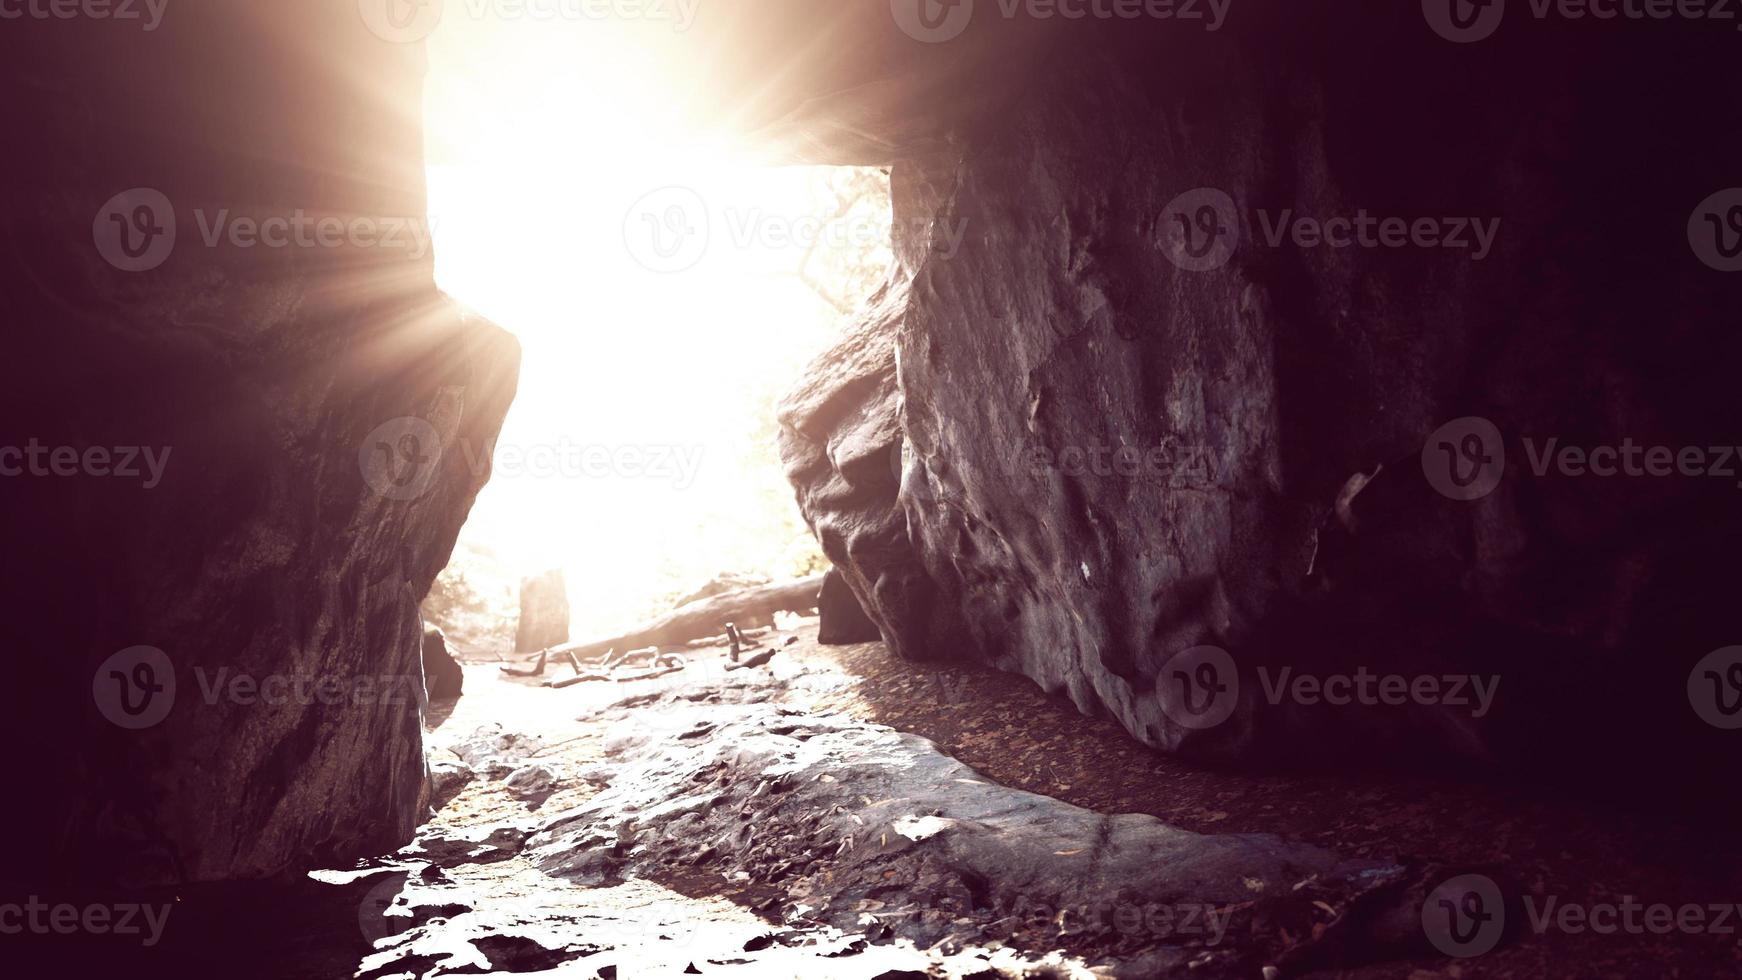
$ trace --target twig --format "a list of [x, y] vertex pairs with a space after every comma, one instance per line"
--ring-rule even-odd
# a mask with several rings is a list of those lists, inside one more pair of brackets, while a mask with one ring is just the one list
[[595, 674], [578, 674], [572, 677], [546, 680], [542, 686], [553, 689], [561, 689], [587, 682], [604, 681], [610, 681], [614, 679], [611, 675], [593, 673]]
[[534, 667], [525, 669], [510, 667], [505, 664], [499, 667], [500, 672], [513, 676], [543, 676], [549, 651], [544, 650], [540, 652]]
[[740, 663], [726, 665], [726, 670], [745, 669], [759, 667], [769, 663], [775, 655], [777, 650], [770, 648], [745, 659]]

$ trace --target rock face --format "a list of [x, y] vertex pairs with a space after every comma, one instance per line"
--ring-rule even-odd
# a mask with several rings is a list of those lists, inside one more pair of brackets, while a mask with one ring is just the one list
[[[1258, 4], [1215, 35], [1124, 27], [1086, 58], [1061, 50], [1012, 97], [1019, 109], [962, 125], [946, 151], [916, 146], [896, 167], [897, 227], [922, 233], [852, 332], [785, 403], [783, 454], [808, 520], [893, 648], [907, 657], [976, 656], [1025, 674], [1160, 748], [1224, 760], [1375, 745], [1567, 771], [1587, 762], [1615, 776], [1691, 770], [1716, 733], [1688, 706], [1690, 668], [1738, 636], [1726, 556], [1742, 531], [1733, 480], [1674, 475], [1603, 478], [1542, 461], [1558, 447], [1721, 447], [1742, 422], [1727, 376], [1742, 355], [1742, 279], [1716, 271], [1688, 241], [1701, 201], [1735, 182], [1716, 146], [1734, 141], [1742, 105], [1722, 83], [1724, 33], [1679, 25], [1595, 34], [1518, 17], [1480, 46], [1437, 38], [1415, 4]], [[1298, 694], [1292, 679], [1365, 673], [1435, 679], [1440, 694], [1335, 706]], [[1402, 218], [1416, 243], [1324, 246], [1296, 222]], [[1453, 480], [1503, 448], [1505, 465], [1490, 493], [1471, 499]], [[1440, 430], [1470, 415], [1491, 421], [1499, 436], [1466, 453], [1472, 429]], [[1450, 688], [1467, 674], [1495, 685], [1487, 710]], [[886, 461], [906, 445], [899, 486]], [[1676, 71], [1617, 70], [1620, 61]]]
[[845, 579], [838, 570], [832, 570], [825, 575], [818, 602], [819, 624], [819, 642], [828, 645], [845, 645], [878, 641], [882, 636], [876, 625], [866, 615]]
[[927, 218], [937, 210], [950, 169], [946, 157], [897, 167], [890, 182], [897, 213], [894, 266], [889, 279], [846, 328], [842, 340], [812, 362], [801, 382], [780, 404], [779, 450], [788, 478], [797, 490], [799, 505], [834, 567], [893, 650], [908, 658], [961, 655], [967, 642], [960, 609], [945, 602], [920, 561], [909, 532], [907, 513], [901, 503], [907, 451], [902, 434], [902, 405], [896, 377], [896, 333], [912, 302], [909, 283], [930, 253]]
[[463, 693], [464, 672], [448, 649], [443, 633], [439, 629], [426, 628], [423, 635], [421, 655], [426, 693], [431, 700], [449, 700], [459, 698]]
[[558, 569], [523, 579], [520, 592], [520, 607], [515, 646], [515, 652], [535, 652], [568, 642], [570, 614], [564, 574]]
[[61, 465], [1, 480], [0, 585], [20, 614], [4, 617], [9, 672], [0, 699], [20, 792], [5, 808], [5, 838], [18, 845], [3, 874], [29, 880], [167, 883], [259, 876], [377, 853], [410, 839], [424, 786], [419, 607], [489, 471], [470, 466], [461, 448], [489, 445], [514, 393], [519, 353], [512, 338], [437, 293], [427, 244], [419, 126], [421, 53], [370, 34], [353, 3], [324, 1], [293, 6], [174, 5], [151, 34], [124, 20], [20, 19], [3, 32], [0, 68], [13, 95], [0, 112], [17, 145], [4, 164], [10, 186], [3, 213], [9, 360], [21, 368], [0, 393], [1, 444], [63, 454]]

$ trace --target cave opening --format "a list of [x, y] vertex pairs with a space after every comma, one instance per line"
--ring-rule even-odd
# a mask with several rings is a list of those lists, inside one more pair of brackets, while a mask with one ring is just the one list
[[1052, 3], [1047, 0], [183, 0], [170, 4], [0, 2], [0, 125], [13, 139], [0, 215], [11, 374], [0, 390], [0, 587], [9, 786], [0, 869], [0, 969], [35, 976], [447, 976], [1190, 977], [1732, 975], [1741, 869], [1733, 773], [1742, 705], [1733, 572], [1742, 270], [1733, 33], [1692, 8], [1579, 19], [1569, 5], [1373, 0]]
[[888, 174], [882, 168], [783, 164], [770, 147], [728, 124], [710, 125], [672, 111], [691, 81], [662, 54], [661, 34], [633, 21], [610, 24], [497, 18], [466, 22], [432, 34], [422, 113], [437, 286], [516, 336], [524, 353], [517, 395], [500, 434], [488, 446], [459, 446], [471, 468], [488, 464], [490, 476], [423, 611], [455, 647], [484, 657], [513, 651], [521, 580], [560, 574], [569, 611], [566, 641], [628, 629], [716, 580], [738, 584], [802, 578], [822, 572], [825, 562], [796, 508], [776, 452], [777, 400], [840, 333], [840, 322], [875, 289], [891, 260]]
[[[752, 969], [813, 971], [822, 957], [854, 956], [854, 970], [899, 970], [934, 958], [903, 937], [878, 950], [832, 927], [769, 940], [768, 890], [816, 856], [741, 855], [712, 862], [660, 857], [661, 871], [566, 866], [582, 850], [556, 838], [541, 846], [527, 824], [603, 798], [614, 819], [641, 804], [609, 802], [609, 785], [639, 781], [611, 763], [613, 743], [654, 750], [714, 731], [685, 701], [727, 698], [766, 712], [795, 675], [820, 683], [799, 700], [833, 703], [856, 683], [816, 649], [825, 558], [796, 503], [778, 448], [781, 402], [885, 283], [896, 258], [889, 168], [795, 162], [747, 120], [704, 121], [674, 108], [695, 83], [661, 54], [670, 38], [642, 23], [482, 18], [431, 33], [421, 114], [436, 287], [516, 337], [523, 355], [515, 397], [491, 442], [443, 448], [484, 481], [444, 569], [421, 604], [431, 814], [410, 851], [362, 869], [315, 869], [312, 904], [355, 903], [364, 945], [334, 941], [332, 961], [366, 977], [397, 970], [536, 969], [576, 963], [619, 976], [672, 976], [754, 955]], [[760, 790], [769, 781], [753, 767], [722, 780], [725, 796]], [[877, 636], [859, 613], [856, 641]], [[888, 480], [899, 479], [899, 455], [890, 456]]]

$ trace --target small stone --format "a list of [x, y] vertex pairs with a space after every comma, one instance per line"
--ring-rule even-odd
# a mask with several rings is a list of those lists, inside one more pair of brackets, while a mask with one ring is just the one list
[[527, 759], [544, 751], [541, 739], [503, 730], [499, 724], [491, 723], [480, 728], [451, 748], [452, 752], [478, 772], [494, 777], [508, 774], [523, 765]]
[[438, 807], [453, 799], [476, 777], [474, 771], [463, 762], [453, 759], [435, 759], [430, 764], [430, 779], [433, 804]]
[[540, 763], [528, 765], [514, 771], [507, 777], [505, 784], [509, 791], [517, 796], [526, 797], [548, 794], [556, 788], [560, 781], [560, 776], [552, 766]]

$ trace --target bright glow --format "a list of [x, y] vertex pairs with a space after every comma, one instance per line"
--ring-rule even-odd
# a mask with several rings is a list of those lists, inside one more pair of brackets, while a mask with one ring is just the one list
[[[779, 241], [778, 232], [792, 219], [830, 213], [825, 168], [767, 168], [716, 136], [676, 130], [661, 82], [684, 70], [638, 37], [663, 25], [454, 19], [432, 36], [426, 106], [430, 208], [436, 238], [438, 283], [444, 290], [517, 335], [525, 351], [519, 393], [498, 448], [496, 474], [480, 498], [461, 541], [487, 545], [517, 576], [560, 565], [567, 570], [576, 636], [621, 626], [646, 614], [650, 600], [728, 569], [785, 574], [809, 545], [772, 447], [769, 406], [838, 330], [839, 312], [797, 277], [807, 245]], [[694, 269], [664, 275], [642, 266], [625, 242], [625, 217], [646, 193], [674, 185], [692, 188], [706, 201], [713, 227], [708, 251]]]

